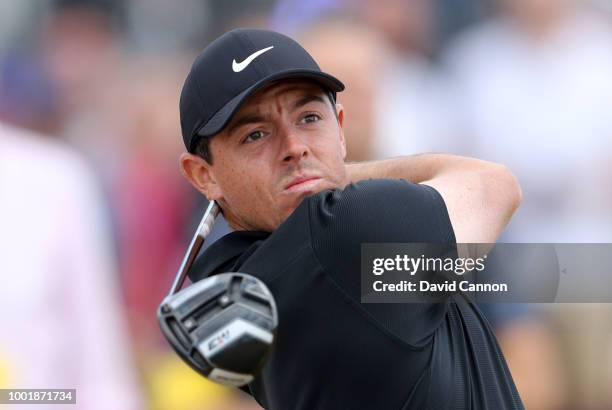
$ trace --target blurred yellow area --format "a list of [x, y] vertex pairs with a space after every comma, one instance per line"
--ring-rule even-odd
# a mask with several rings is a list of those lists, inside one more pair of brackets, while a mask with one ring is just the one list
[[146, 372], [148, 381], [150, 402], [150, 410], [172, 410], [176, 409], [189, 410], [215, 408], [220, 407], [229, 401], [234, 394], [231, 389], [222, 386], [209, 381], [194, 371], [173, 352], [168, 352], [151, 361]]

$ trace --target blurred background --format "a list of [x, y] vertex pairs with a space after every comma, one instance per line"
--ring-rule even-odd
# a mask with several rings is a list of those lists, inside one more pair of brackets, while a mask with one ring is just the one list
[[[183, 151], [178, 114], [179, 90], [195, 56], [212, 39], [233, 27], [269, 27], [299, 39], [325, 70], [340, 78], [348, 88], [338, 96], [344, 107], [350, 161], [427, 152], [446, 152], [504, 163], [518, 176], [524, 191], [524, 202], [501, 241], [511, 242], [612, 242], [612, 0], [280, 0], [250, 1], [194, 0], [4, 0], [0, 1], [0, 373], [0, 388], [77, 388], [78, 404], [70, 409], [258, 409], [256, 403], [241, 393], [211, 384], [184, 365], [163, 340], [155, 319], [156, 308], [168, 289], [205, 203], [178, 173], [178, 155]], [[508, 304], [483, 306], [497, 334], [527, 409], [612, 409], [612, 306], [604, 304], [528, 305]]]

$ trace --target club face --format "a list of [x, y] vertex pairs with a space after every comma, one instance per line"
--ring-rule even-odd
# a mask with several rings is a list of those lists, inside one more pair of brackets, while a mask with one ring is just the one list
[[166, 297], [158, 310], [158, 320], [163, 333], [171, 345], [181, 358], [202, 375], [217, 382], [228, 385], [239, 386], [248, 383], [261, 370], [273, 346], [275, 333], [278, 322], [278, 316], [274, 298], [263, 282], [250, 275], [239, 273], [224, 273], [204, 279], [173, 295]]

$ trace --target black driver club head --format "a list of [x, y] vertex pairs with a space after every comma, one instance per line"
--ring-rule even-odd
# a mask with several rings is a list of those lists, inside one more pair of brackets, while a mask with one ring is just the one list
[[156, 313], [162, 332], [170, 344], [180, 357], [195, 370], [212, 381], [229, 386], [242, 386], [251, 382], [263, 366], [273, 347], [278, 320], [278, 313], [273, 295], [262, 281], [255, 277], [244, 273], [223, 273], [205, 278], [180, 291], [180, 289], [206, 237], [212, 229], [214, 222], [220, 211], [218, 206], [213, 200], [207, 209], [186, 253], [169, 293], [162, 302]]
[[202, 280], [165, 299], [158, 310], [158, 320], [164, 335], [181, 358], [202, 375], [218, 383], [234, 386], [241, 386], [250, 382], [262, 368], [273, 346], [278, 319], [275, 302], [269, 290], [260, 280], [250, 275], [239, 273], [223, 273]]

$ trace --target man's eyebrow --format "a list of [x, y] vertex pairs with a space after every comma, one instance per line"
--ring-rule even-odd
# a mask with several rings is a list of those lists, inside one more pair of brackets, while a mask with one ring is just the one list
[[301, 98], [297, 101], [295, 103], [293, 107], [293, 111], [311, 102], [316, 101], [325, 104], [325, 99], [318, 95], [310, 94]]
[[265, 120], [264, 117], [258, 114], [245, 114], [234, 121], [228, 128], [228, 133], [231, 133], [238, 128], [242, 126], [247, 124], [263, 122]]
[[[264, 117], [258, 114], [246, 114], [242, 116], [237, 118], [228, 128], [227, 132], [231, 134], [235, 130], [240, 127], [247, 124], [263, 122], [266, 121]], [[310, 94], [304, 96], [295, 102], [292, 109], [295, 110], [311, 102], [316, 101], [325, 104], [325, 99], [318, 95]]]

